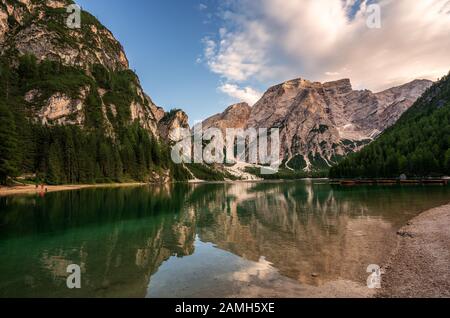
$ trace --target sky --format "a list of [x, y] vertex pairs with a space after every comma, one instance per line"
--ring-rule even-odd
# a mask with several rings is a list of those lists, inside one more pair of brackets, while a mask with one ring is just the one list
[[123, 45], [132, 69], [139, 75], [143, 88], [156, 104], [167, 109], [180, 108], [188, 113], [191, 124], [220, 112], [233, 103], [245, 101], [253, 105], [270, 86], [295, 78], [324, 82], [350, 77], [354, 89], [367, 89], [379, 91], [417, 79], [426, 79], [436, 80], [450, 71], [450, 0], [164, 0], [77, 0], [76, 2], [99, 19]]

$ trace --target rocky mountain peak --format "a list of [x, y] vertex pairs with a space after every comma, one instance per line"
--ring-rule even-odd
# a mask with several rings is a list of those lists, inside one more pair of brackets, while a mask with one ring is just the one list
[[249, 118], [251, 111], [251, 107], [246, 103], [238, 103], [230, 106], [222, 113], [217, 114], [205, 120], [202, 124], [204, 129], [213, 128], [217, 128], [221, 130], [224, 135], [227, 128], [235, 128], [237, 129], [245, 127]]
[[350, 79], [343, 79], [341, 80], [334, 81], [330, 82], [327, 82], [323, 84], [324, 89], [325, 89], [330, 92], [334, 92], [336, 94], [347, 94], [352, 92], [353, 90], [352, 85]]
[[[314, 169], [327, 168], [348, 154], [359, 150], [369, 143], [383, 131], [397, 121], [400, 117], [422, 94], [426, 89], [432, 85], [431, 81], [419, 80], [375, 94], [368, 90], [353, 90], [350, 79], [344, 79], [324, 83], [314, 82], [298, 78], [274, 86], [268, 89], [260, 100], [250, 109], [250, 113], [245, 124], [243, 122], [247, 116], [245, 112], [231, 120], [226, 119], [230, 112], [228, 108], [225, 112], [207, 119], [204, 123], [207, 127], [217, 127], [223, 130], [236, 126], [250, 128], [279, 128], [281, 140], [281, 156], [285, 161], [288, 168]], [[295, 161], [296, 166], [292, 167], [288, 164]]]
[[179, 109], [174, 109], [169, 112], [167, 112], [159, 122], [158, 127], [160, 135], [163, 139], [167, 141], [171, 141], [175, 140], [179, 136], [173, 135], [177, 133], [176, 129], [182, 128], [189, 129], [189, 119], [187, 114], [183, 111]]
[[66, 22], [69, 15], [66, 11], [66, 7], [74, 2], [70, 0], [48, 0], [44, 1], [22, 0], [1, 0], [0, 7], [0, 54], [9, 54], [16, 51], [20, 54], [32, 54], [42, 61], [48, 59], [62, 62], [67, 65], [79, 66], [87, 70], [91, 64], [100, 64], [112, 70], [125, 70], [130, 67], [122, 46], [108, 29], [98, 22], [96, 18], [84, 11], [81, 14], [81, 29], [71, 29], [67, 27]]
[[229, 114], [233, 113], [242, 112], [240, 111], [248, 112], [252, 109], [251, 108], [246, 102], [242, 102], [242, 103], [233, 104], [226, 109], [225, 113]]
[[317, 83], [312, 82], [305, 79], [300, 78], [296, 78], [296, 79], [289, 80], [284, 82], [280, 84], [275, 85], [269, 88], [266, 92], [266, 94], [272, 94], [276, 93], [282, 95], [294, 90], [296, 91], [300, 89], [305, 89], [310, 88], [316, 86]]
[[[30, 79], [25, 91], [21, 93], [28, 108], [34, 111], [28, 115], [37, 122], [50, 125], [75, 125], [87, 128], [104, 129], [107, 135], [114, 136], [119, 125], [127, 125], [135, 122], [158, 138], [160, 134], [158, 124], [166, 115], [165, 111], [154, 103], [149, 96], [144, 93], [138, 77], [129, 68], [129, 64], [123, 48], [111, 32], [93, 16], [85, 11], [81, 11], [81, 29], [70, 29], [66, 24], [68, 16], [66, 8], [75, 2], [68, 0], [0, 0], [0, 57], [15, 67], [24, 61], [33, 68], [45, 71], [47, 75], [39, 79]], [[180, 114], [179, 122], [186, 122]], [[53, 74], [47, 70], [52, 69]]]

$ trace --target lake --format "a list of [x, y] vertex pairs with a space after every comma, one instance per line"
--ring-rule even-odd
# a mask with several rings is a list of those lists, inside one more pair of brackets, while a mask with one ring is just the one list
[[[0, 297], [302, 297], [357, 296], [366, 294], [367, 265], [382, 264], [396, 244], [396, 232], [409, 220], [423, 211], [448, 203], [450, 199], [450, 187], [436, 186], [372, 186], [350, 187], [332, 186], [323, 181], [211, 184], [180, 184], [126, 188], [102, 188], [50, 193], [44, 196], [32, 195], [0, 197]], [[81, 289], [68, 289], [66, 285], [67, 268], [72, 263], [81, 267]]]

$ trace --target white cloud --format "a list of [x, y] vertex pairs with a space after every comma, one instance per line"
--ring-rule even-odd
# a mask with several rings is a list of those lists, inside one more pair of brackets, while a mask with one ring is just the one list
[[244, 0], [232, 1], [229, 10], [222, 10], [223, 25], [215, 39], [209, 38], [205, 41], [205, 60], [211, 71], [220, 75], [224, 81], [232, 86], [248, 86], [250, 82], [257, 82], [266, 85], [298, 77], [321, 81], [326, 81], [341, 78], [350, 78], [356, 88], [368, 88], [376, 91], [418, 78], [436, 79], [450, 71], [450, 0], [379, 0], [377, 4], [381, 5], [382, 29], [369, 29], [366, 24], [366, 14], [367, 0], [362, 0], [358, 7], [356, 0]]
[[202, 41], [204, 45], [204, 54], [205, 58], [209, 61], [215, 58], [216, 50], [216, 43], [208, 37], [207, 37], [202, 40]]
[[209, 68], [215, 73], [219, 74], [229, 80], [238, 81], [243, 81], [247, 79], [251, 76], [261, 71], [265, 63], [265, 47], [269, 42], [268, 34], [263, 25], [256, 22], [249, 22], [245, 24], [246, 32], [230, 32], [225, 28], [219, 29], [219, 40], [215, 42], [209, 38], [204, 38], [205, 46], [205, 56], [207, 59]]
[[218, 87], [220, 91], [227, 94], [232, 97], [237, 99], [237, 100], [246, 102], [251, 106], [255, 104], [261, 97], [262, 93], [250, 87], [247, 87], [241, 88], [237, 85], [228, 83], [226, 83]]

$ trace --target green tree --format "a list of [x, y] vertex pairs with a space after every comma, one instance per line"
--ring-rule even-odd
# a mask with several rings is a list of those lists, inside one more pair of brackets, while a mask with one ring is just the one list
[[19, 60], [18, 74], [22, 80], [28, 80], [37, 78], [38, 72], [38, 66], [36, 57], [33, 55], [29, 55], [27, 54], [20, 57]]
[[450, 149], [448, 149], [445, 154], [445, 161], [444, 159], [445, 164], [446, 174], [449, 175], [450, 175]]
[[394, 177], [404, 174], [417, 177], [432, 176], [449, 174], [450, 120], [450, 76], [446, 76], [426, 91], [416, 102], [399, 120], [395, 125], [385, 131], [378, 139], [358, 153], [349, 156], [338, 165], [330, 169], [330, 177]]
[[116, 182], [120, 182], [122, 180], [123, 174], [123, 166], [119, 151], [118, 150], [116, 146], [114, 149], [113, 162], [114, 160], [114, 178]]
[[63, 176], [62, 167], [63, 167], [62, 162], [60, 158], [60, 154], [59, 147], [58, 145], [54, 143], [50, 147], [48, 158], [48, 166], [47, 179], [47, 183], [52, 184], [58, 184], [62, 183], [64, 178]]
[[9, 110], [4, 103], [0, 101], [0, 183], [4, 185], [7, 181], [8, 177], [15, 177], [18, 171], [17, 163], [17, 139], [14, 118], [13, 114]]

